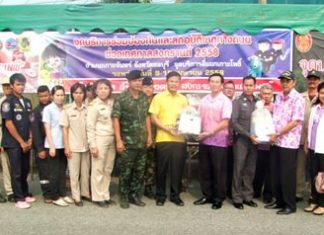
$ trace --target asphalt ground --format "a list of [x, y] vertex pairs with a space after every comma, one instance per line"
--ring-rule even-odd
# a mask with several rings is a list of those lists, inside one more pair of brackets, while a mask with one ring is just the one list
[[[300, 234], [312, 234], [317, 235], [324, 234], [324, 217], [310, 214], [303, 211], [306, 201], [298, 203], [298, 209], [296, 213], [287, 216], [283, 215], [276, 215], [276, 210], [263, 209], [263, 202], [257, 198], [258, 208], [250, 208], [245, 206], [244, 210], [235, 209], [232, 205], [230, 200], [226, 200], [222, 208], [218, 210], [212, 210], [210, 204], [199, 206], [193, 205], [193, 201], [200, 197], [199, 183], [194, 178], [186, 192], [180, 194], [185, 203], [185, 207], [179, 207], [168, 201], [161, 207], [157, 207], [153, 200], [143, 197], [146, 206], [142, 208], [133, 205], [128, 209], [121, 209], [118, 204], [107, 208], [101, 208], [91, 202], [85, 201], [83, 207], [77, 207], [72, 204], [68, 207], [64, 208], [43, 203], [39, 184], [36, 176], [30, 183], [30, 189], [36, 195], [37, 201], [33, 203], [31, 209], [18, 209], [14, 207], [14, 203], [8, 203], [0, 204], [0, 235], [13, 234], [40, 234], [44, 235], [51, 234], [89, 234], [93, 235], [100, 234], [189, 234]], [[118, 202], [117, 187], [119, 180], [115, 177], [111, 186], [112, 199]]]

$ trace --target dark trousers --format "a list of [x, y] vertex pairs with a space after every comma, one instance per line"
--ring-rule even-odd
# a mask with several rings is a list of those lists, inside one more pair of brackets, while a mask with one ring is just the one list
[[257, 153], [257, 159], [255, 175], [253, 184], [254, 192], [254, 196], [256, 197], [260, 197], [262, 192], [264, 200], [271, 200], [272, 198], [272, 192], [270, 168], [270, 150], [258, 150]]
[[[65, 197], [67, 192], [66, 185], [66, 175], [67, 163], [67, 159], [64, 153], [64, 149], [56, 149], [56, 153], [55, 157], [52, 157], [47, 154], [49, 169], [50, 193], [50, 197], [52, 200], [56, 200], [60, 197]], [[48, 154], [49, 149], [46, 149]]]
[[239, 136], [234, 144], [234, 164], [233, 171], [232, 194], [232, 198], [234, 203], [241, 203], [244, 201], [252, 201], [254, 193], [253, 190], [253, 182], [255, 173], [256, 163], [256, 159], [257, 151], [256, 147], [247, 137]]
[[41, 187], [43, 193], [43, 197], [46, 199], [50, 199], [51, 197], [50, 190], [49, 169], [49, 156], [45, 156], [47, 157], [44, 159], [39, 158], [36, 152], [36, 163], [38, 167], [39, 179]]
[[186, 144], [178, 142], [161, 142], [156, 144], [156, 166], [157, 164], [156, 171], [156, 198], [159, 200], [165, 200], [166, 196], [166, 182], [168, 169], [170, 168], [170, 198], [174, 198], [178, 197], [181, 191], [182, 177], [185, 164], [186, 156]]
[[25, 197], [29, 196], [29, 191], [28, 187], [27, 178], [29, 172], [30, 156], [30, 151], [23, 153], [22, 149], [20, 148], [6, 148], [5, 151], [6, 151], [8, 155], [11, 168], [10, 175], [11, 173], [11, 179], [12, 187], [16, 202], [17, 201], [25, 201]]
[[145, 169], [144, 180], [145, 186], [151, 186], [155, 185], [155, 174], [156, 166], [155, 147], [153, 148], [149, 148], [147, 151], [146, 165]]
[[205, 197], [216, 202], [222, 202], [226, 197], [226, 179], [227, 157], [227, 147], [221, 147], [211, 146], [200, 144], [199, 147], [199, 163], [200, 183], [202, 191]]
[[271, 166], [271, 172], [272, 186], [273, 194], [276, 199], [278, 205], [288, 207], [293, 210], [296, 210], [296, 202], [295, 198], [296, 192], [296, 175], [297, 153], [298, 149], [282, 148], [283, 147], [273, 146], [271, 149], [271, 158], [270, 162]]
[[120, 178], [119, 188], [121, 196], [127, 196], [134, 193], [139, 194], [143, 187], [147, 153], [147, 148], [137, 149], [128, 149], [126, 146], [126, 150], [123, 153], [119, 155], [120, 165], [120, 173], [119, 180]]
[[324, 194], [320, 194], [316, 191], [315, 184], [315, 177], [317, 176], [318, 172], [323, 172], [324, 170], [324, 154], [313, 153], [315, 152], [313, 150], [309, 150], [310, 161], [311, 165], [311, 180], [312, 178], [311, 185], [311, 197], [310, 201], [311, 203], [316, 204], [321, 207], [324, 207]]
[[227, 197], [232, 198], [232, 189], [233, 171], [233, 164], [234, 159], [233, 154], [233, 146], [229, 146], [228, 148], [227, 161], [227, 181], [226, 183]]

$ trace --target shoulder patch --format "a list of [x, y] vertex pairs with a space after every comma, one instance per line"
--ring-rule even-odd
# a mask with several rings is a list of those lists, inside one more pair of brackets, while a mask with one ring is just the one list
[[10, 103], [8, 102], [4, 102], [2, 105], [2, 112], [5, 112], [6, 113], [10, 111]]

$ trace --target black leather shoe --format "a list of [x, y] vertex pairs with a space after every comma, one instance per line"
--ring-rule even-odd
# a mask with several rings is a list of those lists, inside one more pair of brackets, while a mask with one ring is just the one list
[[159, 206], [164, 206], [165, 201], [161, 199], [157, 199], [156, 201], [156, 205]]
[[17, 202], [15, 200], [14, 194], [9, 194], [7, 197], [8, 201], [13, 203]]
[[283, 206], [279, 204], [275, 201], [273, 202], [268, 204], [263, 207], [266, 209], [282, 209], [283, 207]]
[[272, 203], [272, 199], [266, 198], [264, 198], [263, 201], [264, 204], [268, 204]]
[[243, 201], [244, 204], [251, 207], [257, 207], [258, 206], [257, 203], [256, 203], [252, 200], [250, 201]]
[[3, 195], [0, 195], [0, 203], [5, 203], [7, 200]]
[[302, 197], [297, 197], [296, 195], [295, 200], [296, 202], [300, 202], [304, 200], [303, 199]]
[[193, 202], [195, 203], [192, 204], [197, 205], [201, 205], [209, 203], [211, 203], [213, 202], [209, 199], [205, 197], [203, 197], [199, 199]]
[[150, 199], [155, 199], [155, 194], [153, 193], [152, 186], [145, 186], [144, 191], [144, 196], [145, 196]]
[[211, 208], [214, 209], [220, 209], [222, 206], [222, 202], [215, 202], [213, 203]]
[[233, 203], [233, 206], [238, 209], [242, 209], [240, 210], [244, 209], [244, 207], [242, 203]]
[[97, 205], [102, 208], [107, 208], [108, 206], [104, 201], [100, 201], [95, 203], [97, 204]]
[[80, 198], [84, 201], [88, 201], [91, 202], [92, 201], [91, 198], [83, 196]]
[[105, 203], [109, 205], [109, 206], [118, 204], [114, 201], [110, 199], [109, 200], [105, 200]]
[[134, 193], [134, 194], [129, 195], [129, 201], [130, 203], [138, 206], [143, 207], [145, 206], [145, 203], [141, 201], [138, 195]]
[[170, 201], [174, 203], [175, 205], [180, 206], [184, 206], [184, 202], [179, 198], [181, 197], [173, 197], [175, 198], [171, 198]]
[[74, 202], [76, 206], [81, 207], [83, 207], [83, 202], [81, 201], [76, 201]]
[[278, 215], [286, 215], [291, 214], [296, 212], [296, 210], [293, 210], [287, 207], [284, 208], [278, 211], [277, 212]]
[[127, 197], [125, 196], [121, 196], [120, 199], [120, 207], [124, 209], [130, 208], [129, 207], [129, 202]]

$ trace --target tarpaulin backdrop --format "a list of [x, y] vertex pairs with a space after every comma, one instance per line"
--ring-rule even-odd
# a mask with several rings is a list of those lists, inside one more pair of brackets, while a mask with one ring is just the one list
[[207, 77], [216, 72], [223, 74], [226, 79], [234, 80], [237, 90], [241, 90], [242, 77], [251, 74], [257, 77], [258, 86], [266, 82], [271, 82], [275, 90], [280, 89], [277, 77], [282, 71], [292, 69], [292, 30], [266, 30], [252, 36], [244, 31], [238, 31], [233, 34], [228, 35], [219, 30], [215, 30], [208, 34], [202, 34], [194, 30], [183, 34], [177, 34], [172, 31], [165, 31], [159, 35], [154, 35], [149, 32], [140, 32], [136, 34], [120, 33], [105, 34], [101, 33], [91, 33], [87, 34], [77, 33], [60, 34], [55, 32], [49, 32], [38, 34], [34, 32], [27, 32], [17, 35], [11, 32], [0, 32], [0, 78], [9, 76], [15, 72], [22, 72], [28, 78], [27, 92], [35, 92], [39, 85], [45, 84], [51, 86], [62, 83], [68, 91], [71, 85], [77, 81], [86, 82], [100, 78], [108, 78], [113, 84], [114, 90], [118, 92], [124, 90], [127, 85], [125, 74], [131, 70], [136, 69], [142, 70], [144, 75], [153, 77], [155, 81], [155, 88], [157, 92], [165, 89], [165, 77], [166, 73], [173, 70], [178, 72], [183, 76], [181, 90], [191, 92], [203, 92], [208, 90]]
[[324, 74], [324, 34], [317, 32], [311, 32], [304, 35], [295, 35], [294, 56], [294, 70], [301, 71], [306, 78], [308, 72], [313, 69], [321, 72], [322, 78]]

